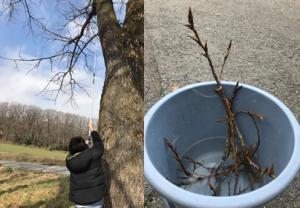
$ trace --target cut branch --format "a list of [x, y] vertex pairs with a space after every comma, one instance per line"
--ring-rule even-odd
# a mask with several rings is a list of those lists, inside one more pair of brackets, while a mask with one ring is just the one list
[[232, 43], [232, 40], [230, 40], [229, 44], [226, 51], [223, 61], [222, 68], [221, 66], [220, 76], [219, 74], [220, 79], [222, 79], [223, 71], [227, 60], [229, 55]]
[[[221, 68], [221, 71], [218, 77], [209, 54], [208, 45], [207, 41], [204, 42], [200, 39], [199, 34], [195, 28], [192, 12], [190, 7], [188, 15], [188, 25], [185, 26], [192, 30], [194, 36], [187, 36], [191, 39], [202, 49], [201, 53], [208, 61], [212, 74], [217, 85], [215, 91], [215, 93], [219, 96], [226, 111], [226, 119], [221, 120], [217, 120], [217, 122], [227, 121], [227, 137], [223, 155], [219, 163], [213, 167], [209, 167], [202, 163], [193, 159], [188, 156], [181, 156], [176, 152], [176, 148], [165, 138], [165, 142], [172, 152], [180, 167], [180, 171], [184, 172], [186, 176], [184, 181], [180, 184], [189, 184], [200, 182], [204, 179], [207, 179], [208, 188], [211, 190], [213, 195], [216, 196], [220, 195], [222, 182], [227, 182], [228, 186], [228, 195], [231, 195], [231, 190], [233, 189], [233, 195], [241, 194], [245, 192], [249, 189], [253, 190], [257, 175], [263, 176], [266, 175], [272, 178], [275, 177], [274, 165], [267, 168], [263, 168], [256, 162], [254, 158], [261, 142], [261, 138], [259, 128], [256, 120], [263, 120], [264, 116], [255, 112], [245, 111], [238, 111], [234, 114], [234, 105], [236, 98], [242, 88], [237, 81], [231, 97], [226, 96], [224, 89], [220, 80], [232, 46], [232, 41], [230, 41], [225, 54]], [[244, 114], [250, 117], [254, 125], [257, 136], [257, 140], [256, 143], [250, 145], [246, 144], [244, 136], [240, 130], [236, 117], [239, 114]], [[241, 177], [241, 173], [246, 175], [249, 180], [248, 186], [242, 187], [238, 184]], [[208, 175], [198, 176], [196, 171], [197, 167], [205, 168], [209, 173]], [[193, 172], [189, 172], [182, 162], [183, 160], [192, 164]], [[224, 179], [228, 176], [230, 177], [230, 181]], [[230, 155], [233, 160], [228, 160]], [[215, 179], [213, 183], [211, 179]]]

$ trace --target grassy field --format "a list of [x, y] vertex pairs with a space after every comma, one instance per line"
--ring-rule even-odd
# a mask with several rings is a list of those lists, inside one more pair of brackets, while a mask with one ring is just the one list
[[61, 151], [50, 151], [46, 149], [41, 148], [24, 146], [20, 145], [12, 144], [0, 143], [0, 159], [5, 159], [10, 160], [21, 161], [36, 162], [44, 164], [53, 165], [65, 165], [65, 158], [67, 154], [67, 152]]
[[72, 207], [72, 204], [68, 200], [68, 177], [64, 177], [53, 174], [41, 173], [21, 170], [17, 170], [6, 168], [0, 166], [0, 208], [26, 208], [65, 208]]

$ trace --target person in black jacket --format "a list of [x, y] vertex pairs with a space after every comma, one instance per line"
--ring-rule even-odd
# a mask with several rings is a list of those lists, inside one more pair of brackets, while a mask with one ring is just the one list
[[81, 137], [73, 137], [69, 144], [69, 153], [66, 159], [66, 165], [70, 173], [70, 183], [69, 200], [75, 203], [77, 208], [82, 207], [88, 207], [101, 208], [102, 206], [106, 188], [105, 186], [104, 175], [101, 162], [101, 158], [103, 154], [104, 150], [103, 143], [97, 131], [94, 130], [90, 121], [89, 127], [92, 131], [91, 136], [93, 143], [93, 145], [90, 149], [86, 141]]

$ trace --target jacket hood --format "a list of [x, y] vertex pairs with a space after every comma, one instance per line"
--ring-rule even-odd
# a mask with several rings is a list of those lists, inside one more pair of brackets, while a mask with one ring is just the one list
[[66, 165], [70, 172], [73, 173], [79, 173], [87, 171], [89, 166], [91, 163], [92, 159], [92, 155], [90, 150], [88, 149], [85, 150], [77, 153], [73, 155], [69, 154], [66, 158]]

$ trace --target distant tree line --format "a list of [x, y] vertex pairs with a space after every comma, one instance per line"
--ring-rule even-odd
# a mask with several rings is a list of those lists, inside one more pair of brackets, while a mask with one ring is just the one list
[[38, 107], [30, 105], [26, 105], [15, 103], [0, 103], [0, 140], [4, 140], [9, 142], [21, 144], [32, 145], [43, 147], [47, 147], [51, 150], [68, 150], [68, 145], [70, 138], [76, 135], [81, 135], [86, 138], [88, 132], [87, 128], [88, 118], [73, 114], [52, 110], [43, 110]]

